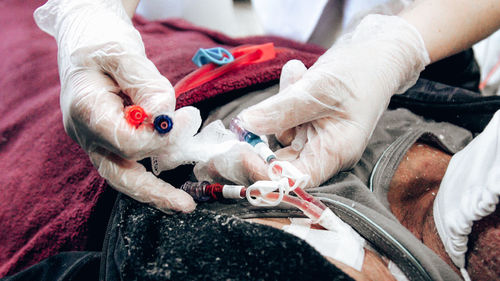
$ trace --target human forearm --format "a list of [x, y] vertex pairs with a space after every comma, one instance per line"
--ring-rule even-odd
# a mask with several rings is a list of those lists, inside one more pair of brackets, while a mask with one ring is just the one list
[[414, 26], [421, 34], [430, 57], [432, 63], [468, 48], [480, 40], [486, 37], [500, 27], [500, 1], [496, 0], [483, 0], [479, 1], [459, 0], [420, 0], [399, 15]]

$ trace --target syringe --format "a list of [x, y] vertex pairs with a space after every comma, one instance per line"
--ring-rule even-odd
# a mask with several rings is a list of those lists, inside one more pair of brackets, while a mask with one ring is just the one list
[[261, 137], [243, 128], [241, 124], [243, 122], [238, 118], [233, 118], [230, 123], [229, 129], [238, 136], [239, 140], [246, 142], [253, 146], [257, 151], [257, 152], [265, 162], [269, 163], [275, 159], [276, 159], [276, 156], [269, 147], [262, 139]]
[[[332, 229], [336, 223], [332, 223], [339, 220], [325, 204], [316, 198], [307, 193], [300, 187], [301, 181], [296, 185], [296, 180], [300, 178], [300, 175], [292, 175], [295, 174], [302, 174], [287, 162], [277, 161], [276, 156], [270, 149], [266, 143], [257, 135], [247, 130], [242, 127], [242, 120], [235, 118], [230, 121], [230, 130], [237, 135], [240, 141], [245, 141], [258, 149], [259, 154], [270, 166], [269, 173], [271, 178], [279, 178], [284, 177], [288, 178], [288, 184], [291, 188], [293, 185], [293, 191], [298, 197], [307, 202], [307, 203], [298, 204], [295, 198], [287, 195], [283, 196], [283, 200], [299, 208], [316, 223], [316, 222], [328, 229]], [[269, 193], [264, 196], [271, 196], [275, 197], [277, 193]]]

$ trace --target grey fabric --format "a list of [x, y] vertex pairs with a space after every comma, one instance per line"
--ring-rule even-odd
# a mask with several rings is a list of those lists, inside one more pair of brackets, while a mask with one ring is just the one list
[[[321, 186], [309, 189], [308, 192], [322, 199], [340, 217], [360, 233], [375, 249], [395, 262], [410, 280], [462, 280], [440, 257], [422, 243], [402, 225], [398, 221], [391, 213], [388, 206], [387, 195], [389, 184], [402, 158], [410, 147], [419, 139], [453, 154], [466, 145], [472, 138], [472, 134], [466, 130], [448, 123], [438, 123], [426, 120], [404, 109], [387, 110], [379, 122], [361, 159], [353, 169], [337, 174]], [[302, 216], [300, 211], [284, 206], [273, 208], [253, 207], [243, 200], [232, 204], [216, 202], [209, 204], [200, 204], [198, 207], [229, 215], [233, 215], [243, 218], [266, 217], [285, 217]], [[274, 86], [262, 91], [239, 98], [219, 108], [211, 113], [205, 124], [220, 118], [225, 125], [243, 109], [264, 99], [277, 92], [278, 88]], [[277, 149], [277, 142], [270, 136], [270, 143]]]

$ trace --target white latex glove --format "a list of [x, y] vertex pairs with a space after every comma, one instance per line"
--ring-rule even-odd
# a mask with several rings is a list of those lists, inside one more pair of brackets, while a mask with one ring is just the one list
[[[198, 128], [189, 127], [199, 116], [199, 111], [188, 108], [175, 112], [175, 96], [173, 88], [168, 80], [162, 76], [151, 61], [147, 59], [144, 46], [140, 34], [133, 26], [124, 9], [120, 0], [49, 0], [46, 4], [36, 10], [34, 16], [39, 27], [46, 32], [55, 37], [58, 45], [58, 61], [61, 84], [60, 101], [65, 130], [88, 154], [101, 175], [115, 188], [139, 201], [149, 203], [162, 210], [174, 210], [187, 212], [195, 209], [195, 203], [189, 195], [148, 173], [136, 160], [155, 155], [168, 154], [170, 145], [180, 141], [178, 130], [184, 130], [194, 134]], [[144, 125], [136, 129], [125, 121], [123, 109], [123, 100], [117, 95], [120, 91], [129, 96], [133, 103], [141, 106], [153, 118], [161, 114], [168, 114], [174, 122], [172, 131], [163, 136], [154, 131], [152, 127]]]
[[358, 161], [381, 115], [386, 108], [393, 93], [401, 93], [414, 84], [420, 73], [430, 61], [422, 39], [417, 30], [401, 18], [393, 16], [370, 15], [365, 18], [353, 32], [344, 36], [334, 45], [308, 70], [297, 60], [284, 65], [282, 72], [280, 93], [242, 112], [239, 116], [245, 128], [257, 134], [277, 134], [278, 139], [285, 145], [290, 145], [277, 152], [278, 159], [291, 161], [299, 170], [312, 176], [308, 186], [317, 186], [342, 169], [348, 169]]
[[229, 180], [231, 182], [241, 184], [249, 184], [248, 177], [247, 169], [253, 167], [241, 161], [251, 159], [253, 163], [264, 166], [264, 162], [255, 152], [251, 145], [239, 141], [234, 133], [225, 128], [221, 121], [217, 120], [209, 124], [200, 131], [197, 135], [186, 140], [179, 149], [179, 153], [174, 152], [156, 157], [152, 159], [153, 172], [157, 174], [162, 171], [172, 169], [183, 164], [196, 164], [194, 171], [198, 181], [220, 182]]
[[434, 203], [433, 214], [436, 227], [446, 250], [452, 260], [460, 269], [466, 280], [468, 276], [465, 270], [465, 255], [467, 251], [468, 236], [471, 232], [473, 223], [494, 212], [499, 201], [500, 191], [500, 111], [497, 111], [485, 130], [463, 149], [452, 157], [442, 181]]
[[269, 180], [267, 173], [267, 164], [259, 156], [250, 144], [239, 141], [235, 143], [231, 143], [229, 149], [221, 153], [214, 154], [206, 161], [200, 161], [194, 168], [195, 175], [198, 181], [203, 181], [223, 183], [231, 183], [248, 186], [254, 182], [260, 180]]
[[[203, 181], [223, 183], [229, 182], [244, 185], [248, 185], [254, 181], [262, 179], [267, 179], [267, 165], [250, 144], [244, 142], [240, 142], [235, 134], [224, 127], [223, 123], [219, 119], [204, 127], [201, 132], [189, 141], [189, 153], [183, 153], [186, 160], [197, 163], [194, 168], [194, 173], [198, 181]], [[166, 155], [158, 157], [158, 166], [159, 170], [165, 170], [180, 163], [173, 163]]]

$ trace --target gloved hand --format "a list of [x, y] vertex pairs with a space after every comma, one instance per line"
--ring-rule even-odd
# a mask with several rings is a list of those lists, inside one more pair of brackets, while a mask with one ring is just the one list
[[[173, 88], [167, 79], [161, 75], [152, 62], [147, 59], [140, 34], [133, 26], [124, 9], [120, 0], [49, 0], [46, 4], [36, 10], [34, 16], [39, 27], [46, 32], [55, 37], [58, 45], [58, 60], [61, 85], [60, 101], [65, 130], [89, 155], [92, 162], [102, 176], [115, 188], [139, 201], [149, 203], [162, 210], [174, 210], [186, 212], [195, 209], [195, 203], [189, 195], [150, 174], [135, 161], [150, 156], [169, 153], [169, 145], [182, 141], [175, 136], [186, 136], [188, 131], [193, 136], [198, 128], [193, 128], [188, 124], [196, 124], [193, 119], [199, 118], [199, 112], [189, 107], [175, 112], [175, 96]], [[128, 96], [134, 104], [140, 105], [152, 118], [161, 114], [167, 114], [172, 118], [174, 125], [172, 131], [166, 135], [160, 135], [149, 126], [142, 126], [137, 129], [127, 123], [124, 117], [122, 98], [117, 94], [121, 92]], [[183, 134], [179, 134], [178, 130], [184, 130]]]
[[211, 155], [207, 161], [201, 161], [194, 166], [194, 173], [198, 181], [204, 181], [222, 183], [230, 183], [248, 186], [254, 182], [260, 180], [269, 180], [268, 173], [268, 166], [255, 151], [252, 146], [247, 143], [241, 142], [234, 143], [226, 143], [228, 149], [224, 152]]
[[279, 94], [243, 111], [239, 116], [245, 128], [257, 134], [277, 134], [278, 139], [287, 147], [277, 152], [278, 159], [291, 161], [299, 170], [312, 176], [308, 186], [317, 186], [339, 171], [353, 166], [359, 159], [381, 115], [386, 108], [393, 93], [401, 93], [414, 84], [420, 73], [430, 61], [422, 39], [417, 30], [401, 18], [393, 16], [370, 15], [365, 18], [352, 33], [345, 35], [335, 44], [308, 70], [298, 61], [292, 61], [283, 66]]

